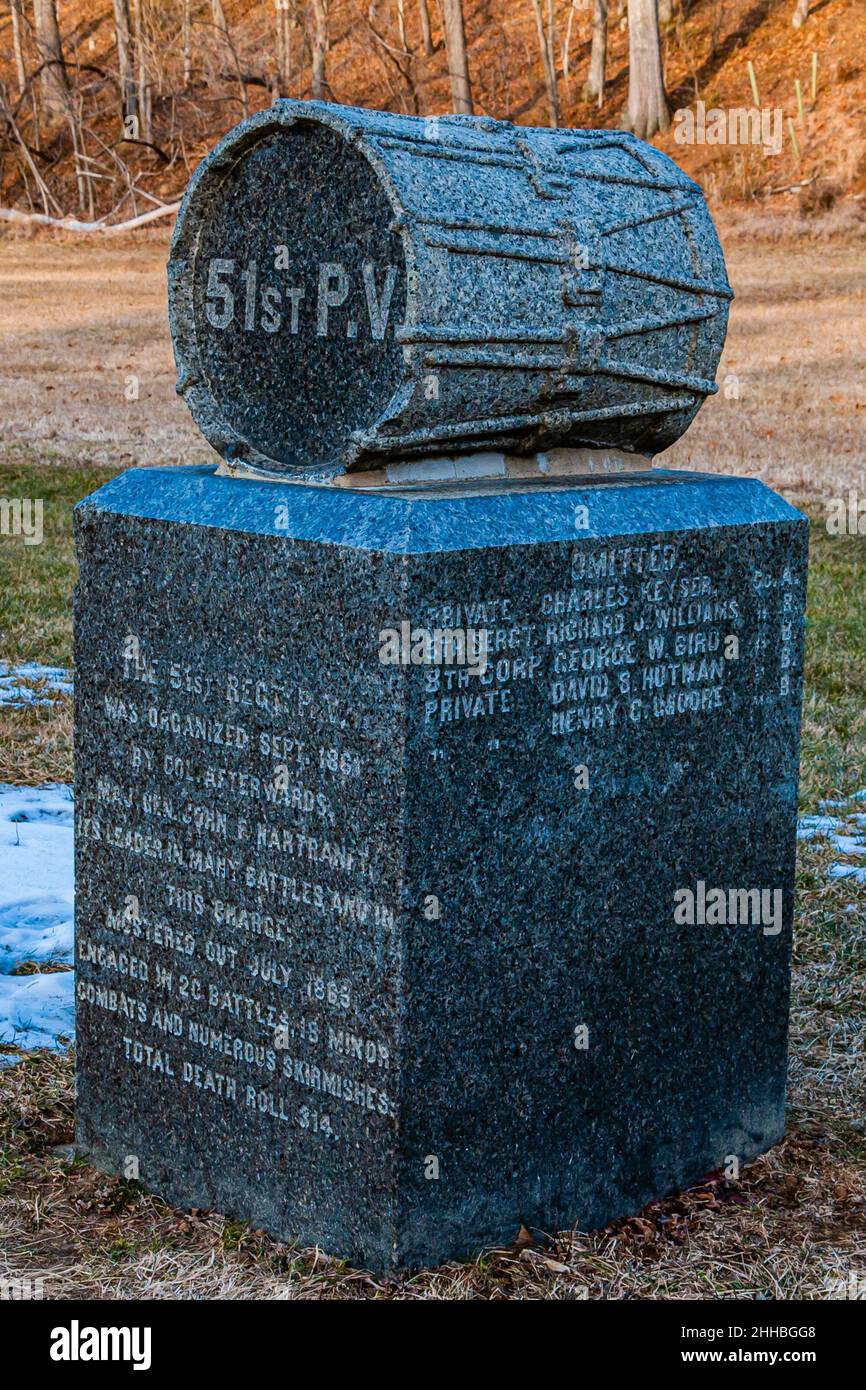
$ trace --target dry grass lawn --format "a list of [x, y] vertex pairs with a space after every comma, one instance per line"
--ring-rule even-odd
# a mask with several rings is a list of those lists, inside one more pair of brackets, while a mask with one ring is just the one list
[[[174, 391], [175, 374], [167, 325], [165, 277], [167, 233], [123, 242], [8, 238], [0, 243], [0, 461], [110, 466], [203, 462], [214, 456]], [[707, 471], [748, 473], [790, 493], [813, 500], [866, 490], [866, 259], [863, 252], [865, 222], [842, 236], [805, 235], [811, 223], [793, 224], [799, 234], [780, 240], [769, 223], [765, 238], [744, 237], [732, 217], [720, 223], [735, 295], [726, 351], [717, 377], [723, 389], [705, 405], [688, 434], [660, 461]]]

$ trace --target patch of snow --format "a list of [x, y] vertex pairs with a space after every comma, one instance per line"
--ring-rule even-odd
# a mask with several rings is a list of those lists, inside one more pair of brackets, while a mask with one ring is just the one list
[[838, 879], [843, 878], [852, 879], [856, 882], [861, 884], [866, 885], [866, 866], [860, 866], [848, 864], [834, 864], [830, 866], [829, 873], [832, 878]]
[[[836, 817], [824, 815], [805, 815], [800, 818], [797, 833], [798, 839], [809, 840], [824, 838], [837, 853], [848, 856], [866, 856], [866, 840], [857, 826], [866, 823], [866, 815], [857, 814], [844, 817]], [[831, 877], [852, 877], [859, 882], [866, 882], [866, 867], [862, 871], [858, 865], [837, 864], [831, 867]]]
[[17, 976], [10, 973], [24, 960], [65, 962], [73, 959], [74, 872], [73, 867], [73, 805], [71, 788], [61, 784], [27, 788], [0, 784], [0, 1041], [24, 1047], [47, 1046], [63, 1047], [58, 1036], [73, 1037], [73, 972]]
[[[866, 827], [866, 813], [849, 811], [841, 816], [817, 815], [805, 815], [800, 818], [797, 833], [799, 839], [812, 840], [820, 837], [826, 839], [837, 853], [852, 857], [866, 858], [866, 838], [861, 827]], [[866, 864], [834, 863], [829, 868], [829, 876], [833, 879], [845, 879], [866, 886]], [[855, 801], [866, 799], [866, 789], [843, 802], [823, 801], [818, 803], [822, 808], [833, 807], [847, 808]], [[845, 910], [854, 911], [853, 903]]]
[[839, 819], [831, 816], [809, 815], [804, 815], [799, 818], [797, 834], [797, 839], [809, 840], [821, 836], [829, 837], [832, 833], [841, 823]]
[[74, 1032], [74, 972], [68, 972], [19, 976], [0, 975], [0, 1041], [23, 1048], [43, 1047], [61, 1049], [72, 1040]]
[[73, 673], [65, 668], [45, 666], [37, 663], [26, 663], [12, 666], [5, 662], [0, 662], [0, 706], [15, 707], [52, 704], [59, 694], [71, 694], [73, 690]]
[[830, 838], [832, 844], [838, 853], [848, 855], [859, 855], [866, 854], [866, 842], [861, 838], [850, 835], [842, 835], [834, 834]]
[[853, 802], [861, 802], [866, 801], [866, 787], [853, 793], [847, 798], [840, 800], [833, 800], [827, 799], [819, 801], [818, 805], [821, 810], [830, 809], [843, 809], [848, 806]]

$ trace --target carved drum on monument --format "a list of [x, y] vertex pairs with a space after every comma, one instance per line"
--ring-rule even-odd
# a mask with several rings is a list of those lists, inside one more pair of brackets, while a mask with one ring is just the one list
[[682, 435], [714, 384], [732, 296], [720, 246], [699, 187], [660, 151], [622, 132], [537, 130], [469, 117], [415, 118], [317, 103], [282, 101], [237, 126], [198, 168], [179, 212], [169, 268], [171, 316], [180, 391], [208, 440], [227, 461], [262, 473], [323, 478], [389, 461], [494, 449], [520, 454], [562, 446], [616, 449], [651, 457]]

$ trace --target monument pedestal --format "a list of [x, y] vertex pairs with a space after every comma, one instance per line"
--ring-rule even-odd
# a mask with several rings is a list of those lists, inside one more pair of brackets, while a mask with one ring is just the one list
[[210, 469], [128, 471], [77, 507], [76, 712], [78, 1143], [97, 1160], [179, 1205], [212, 1208], [379, 1271], [440, 1261], [513, 1240], [519, 1228], [597, 1227], [736, 1159], [749, 1160], [783, 1136], [807, 522], [758, 481], [655, 471], [629, 481], [405, 495], [217, 478]]

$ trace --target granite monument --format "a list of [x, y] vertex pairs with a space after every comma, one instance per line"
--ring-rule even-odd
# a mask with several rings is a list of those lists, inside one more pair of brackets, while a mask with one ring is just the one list
[[78, 1145], [96, 1161], [180, 1205], [215, 1209], [383, 1272], [463, 1256], [529, 1228], [594, 1227], [778, 1142], [783, 1133], [807, 522], [758, 481], [653, 467], [713, 388], [731, 290], [701, 191], [658, 151], [619, 133], [527, 130], [479, 118], [422, 119], [283, 101], [234, 130], [195, 173], [178, 220], [170, 261], [171, 312], [181, 392], [221, 460], [219, 466], [129, 470], [77, 507], [76, 706]]

